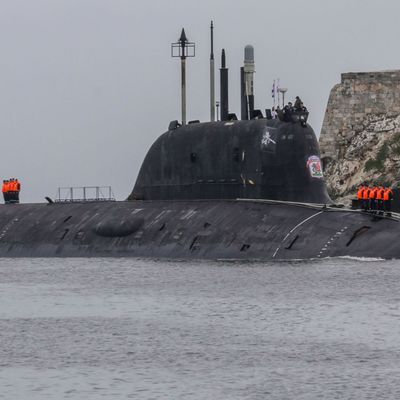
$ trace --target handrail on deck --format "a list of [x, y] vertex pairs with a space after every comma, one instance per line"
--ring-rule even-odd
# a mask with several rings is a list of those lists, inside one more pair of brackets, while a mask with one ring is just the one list
[[114, 193], [113, 192], [111, 186], [82, 186], [80, 187], [59, 187], [57, 193], [55, 201], [56, 203], [75, 202], [94, 202], [115, 201]]

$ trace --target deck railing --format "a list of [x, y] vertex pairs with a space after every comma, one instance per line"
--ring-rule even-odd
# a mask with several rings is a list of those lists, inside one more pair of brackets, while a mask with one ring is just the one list
[[111, 186], [84, 186], [80, 187], [59, 187], [57, 193], [55, 201], [56, 203], [77, 202], [98, 202], [115, 201], [115, 199]]

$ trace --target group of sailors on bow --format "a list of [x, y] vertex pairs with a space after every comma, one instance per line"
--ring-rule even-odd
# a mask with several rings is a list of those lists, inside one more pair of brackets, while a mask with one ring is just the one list
[[375, 213], [382, 214], [385, 212], [389, 215], [391, 215], [391, 203], [393, 199], [393, 191], [391, 188], [380, 186], [370, 187], [366, 185], [361, 185], [357, 193], [357, 198], [359, 206], [363, 211], [369, 211]]
[[3, 180], [2, 190], [4, 201], [5, 204], [14, 203], [19, 203], [19, 196], [21, 189], [21, 184], [19, 180], [15, 178], [11, 178], [7, 180]]

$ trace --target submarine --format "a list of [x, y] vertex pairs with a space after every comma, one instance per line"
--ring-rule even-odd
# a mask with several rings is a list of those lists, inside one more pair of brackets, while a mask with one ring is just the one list
[[[346, 256], [359, 257], [400, 258], [400, 218], [395, 212], [390, 216], [372, 214], [335, 205], [329, 196], [324, 179], [317, 138], [308, 121], [307, 109], [283, 108], [275, 119], [267, 111], [265, 117], [260, 110], [255, 110], [251, 79], [254, 71], [251, 46], [245, 48], [245, 65], [241, 70], [241, 97], [242, 113], [240, 121], [233, 112], [229, 114], [226, 59], [223, 51], [221, 66], [221, 120], [212, 115], [210, 122], [191, 121], [186, 124], [184, 112], [181, 123], [173, 120], [165, 132], [155, 141], [146, 155], [131, 193], [125, 201], [102, 201], [98, 198], [90, 200], [85, 198], [34, 204], [0, 204], [0, 257], [143, 257], [177, 259], [272, 260], [291, 260]], [[181, 60], [187, 55], [182, 49], [188, 42], [183, 30], [179, 43]]]

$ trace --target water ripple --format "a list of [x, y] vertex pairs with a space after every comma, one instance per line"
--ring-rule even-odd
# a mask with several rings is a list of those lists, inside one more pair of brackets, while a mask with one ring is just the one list
[[338, 259], [270, 263], [254, 262], [197, 262], [130, 259], [1, 259], [0, 274], [0, 399], [120, 399], [124, 398], [145, 399], [334, 399], [341, 398], [400, 399], [400, 346], [397, 335], [400, 330], [400, 304], [399, 299], [400, 263], [396, 261]]

